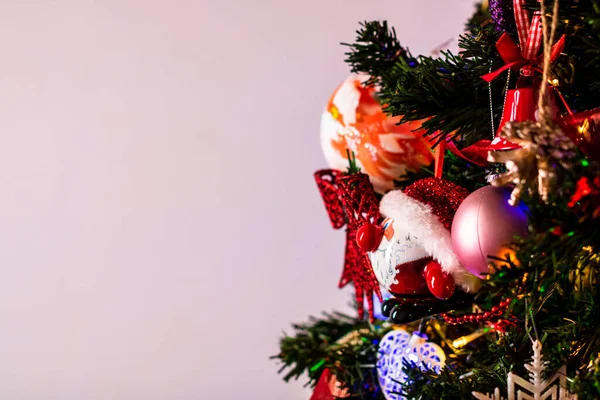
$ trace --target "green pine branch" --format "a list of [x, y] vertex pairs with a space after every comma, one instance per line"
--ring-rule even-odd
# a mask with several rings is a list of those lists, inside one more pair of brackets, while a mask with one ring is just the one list
[[[372, 398], [373, 390], [376, 386], [376, 373], [374, 367], [376, 360], [377, 348], [376, 344], [390, 328], [383, 327], [381, 321], [377, 321], [373, 324], [334, 311], [320, 319], [311, 317], [307, 323], [293, 325], [295, 335], [282, 337], [280, 344], [281, 352], [272, 358], [277, 359], [282, 365], [279, 371], [284, 373], [284, 380], [297, 379], [304, 374], [308, 375], [308, 384], [315, 385], [325, 368], [330, 369], [337, 377], [340, 382], [344, 382], [355, 398]], [[342, 343], [338, 343], [344, 336], [352, 333], [356, 334], [356, 339]]]

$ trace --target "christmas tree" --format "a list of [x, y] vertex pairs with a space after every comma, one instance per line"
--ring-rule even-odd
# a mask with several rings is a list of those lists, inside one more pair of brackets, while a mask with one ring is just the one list
[[331, 312], [294, 326], [295, 334], [282, 338], [277, 358], [285, 380], [307, 376], [307, 384], [316, 387], [312, 399], [427, 399], [600, 398], [600, 117], [600, 0], [488, 0], [478, 5], [459, 41], [459, 54], [442, 51], [438, 57], [414, 56], [400, 43], [393, 28], [382, 21], [361, 22], [355, 42], [347, 45], [347, 61], [353, 74], [335, 90], [322, 116], [321, 141], [330, 169], [317, 171], [315, 178], [333, 229], [345, 229], [347, 240], [340, 286], [354, 285], [357, 311], [356, 316]]

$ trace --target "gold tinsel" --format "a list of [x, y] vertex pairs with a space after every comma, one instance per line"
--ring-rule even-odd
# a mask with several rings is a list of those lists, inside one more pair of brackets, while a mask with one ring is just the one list
[[507, 122], [499, 136], [511, 142], [520, 145], [520, 149], [505, 151], [490, 151], [488, 157], [488, 161], [505, 164], [507, 172], [502, 174], [491, 183], [495, 186], [514, 185], [509, 203], [514, 206], [525, 191], [532, 195], [537, 192], [542, 200], [548, 204], [550, 193], [555, 189], [560, 177], [559, 167], [566, 169], [572, 169], [576, 148], [573, 143], [556, 124], [546, 117], [543, 121]]

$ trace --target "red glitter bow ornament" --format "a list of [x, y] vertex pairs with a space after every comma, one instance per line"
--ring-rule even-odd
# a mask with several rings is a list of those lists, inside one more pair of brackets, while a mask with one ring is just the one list
[[346, 174], [336, 170], [327, 169], [317, 171], [314, 175], [331, 222], [333, 229], [339, 229], [346, 225], [346, 245], [344, 266], [339, 285], [340, 289], [353, 281], [355, 292], [355, 296], [358, 306], [359, 319], [364, 317], [363, 301], [366, 294], [370, 319], [374, 321], [373, 304], [373, 293], [382, 301], [382, 297], [379, 287], [367, 255], [358, 245], [355, 239], [358, 229], [367, 222], [377, 222], [380, 217], [379, 210], [379, 203], [368, 175], [361, 173]]

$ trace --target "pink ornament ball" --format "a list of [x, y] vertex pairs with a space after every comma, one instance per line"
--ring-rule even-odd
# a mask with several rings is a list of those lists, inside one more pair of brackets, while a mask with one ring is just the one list
[[451, 235], [453, 250], [458, 259], [467, 270], [478, 277], [484, 277], [489, 273], [488, 256], [497, 256], [502, 247], [512, 241], [515, 235], [522, 237], [526, 235], [528, 226], [526, 208], [522, 203], [514, 207], [507, 204], [511, 192], [510, 188], [487, 186], [474, 191], [462, 202], [457, 211], [452, 222]]

